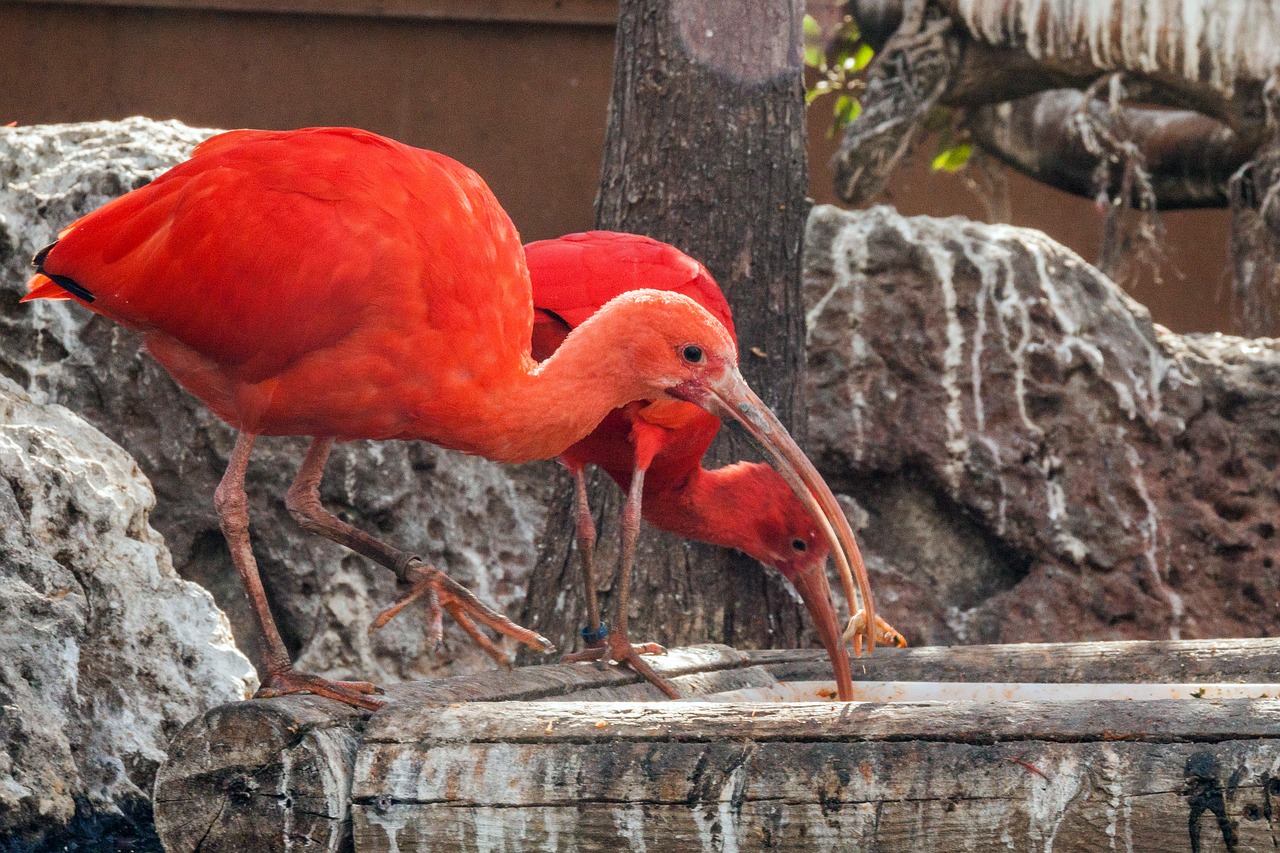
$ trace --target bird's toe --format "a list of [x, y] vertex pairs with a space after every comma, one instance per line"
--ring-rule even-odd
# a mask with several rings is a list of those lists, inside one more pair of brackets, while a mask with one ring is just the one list
[[375, 698], [374, 694], [382, 692], [381, 688], [368, 682], [336, 681], [305, 673], [298, 672], [290, 668], [270, 673], [254, 698], [273, 698], [303, 692], [332, 699], [368, 711], [376, 711], [388, 704], [383, 699]]

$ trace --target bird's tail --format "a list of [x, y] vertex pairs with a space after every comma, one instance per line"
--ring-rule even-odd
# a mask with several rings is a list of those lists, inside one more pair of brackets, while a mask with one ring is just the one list
[[19, 301], [24, 302], [40, 299], [61, 300], [69, 299], [72, 295], [45, 274], [36, 274], [26, 284], [28, 293]]
[[75, 296], [87, 302], [93, 302], [95, 298], [91, 292], [69, 277], [44, 272], [43, 264], [50, 251], [57, 245], [57, 240], [38, 252], [31, 261], [38, 272], [27, 283], [27, 293], [20, 301], [25, 302], [37, 299], [64, 300]]

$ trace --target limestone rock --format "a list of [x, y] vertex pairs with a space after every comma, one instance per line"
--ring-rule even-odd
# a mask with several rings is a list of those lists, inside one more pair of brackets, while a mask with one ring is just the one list
[[132, 459], [101, 433], [62, 407], [37, 405], [11, 382], [0, 378], [0, 839], [31, 840], [64, 827], [77, 815], [127, 812], [149, 800], [152, 781], [169, 741], [179, 727], [214, 705], [246, 697], [257, 686], [250, 663], [234, 648], [228, 624], [206, 590], [178, 578], [161, 537], [148, 524], [155, 495]]
[[[59, 229], [118, 194], [141, 185], [188, 155], [193, 145], [213, 132], [168, 122], [133, 119], [121, 122], [0, 129], [0, 370], [43, 401], [59, 402], [84, 416], [131, 452], [153, 483], [158, 497], [153, 522], [171, 548], [178, 573], [207, 587], [229, 615], [239, 645], [253, 656], [258, 640], [218, 525], [211, 499], [234, 439], [231, 430], [181, 389], [141, 349], [136, 335], [71, 304], [40, 302], [18, 306], [32, 253], [53, 239]], [[543, 521], [552, 462], [513, 469], [415, 442], [357, 443], [341, 446], [330, 461], [321, 499], [341, 517], [445, 569], [490, 604], [508, 612], [521, 595]], [[282, 497], [302, 460], [306, 440], [262, 439], [249, 466], [248, 485], [255, 546], [267, 591], [283, 635], [300, 666], [334, 676], [390, 681], [466, 672], [493, 665], [457, 629], [447, 629], [443, 647], [434, 653], [426, 647], [422, 610], [411, 607], [372, 638], [365, 631], [373, 616], [397, 595], [391, 574], [342, 548], [301, 532], [285, 510]]]
[[820, 206], [811, 215], [806, 242], [811, 443], [834, 486], [850, 491], [871, 515], [864, 537], [882, 610], [915, 643], [1274, 635], [1280, 632], [1280, 543], [1275, 536], [1280, 514], [1280, 340], [1177, 335], [1151, 323], [1148, 312], [1092, 267], [1039, 232], [954, 219], [905, 218], [884, 207], [856, 213]]

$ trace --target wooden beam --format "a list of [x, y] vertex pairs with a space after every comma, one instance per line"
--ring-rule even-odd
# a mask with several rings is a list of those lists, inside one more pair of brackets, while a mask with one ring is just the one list
[[205, 12], [261, 13], [308, 16], [329, 15], [374, 18], [492, 23], [527, 23], [560, 25], [615, 26], [618, 15], [618, 0], [0, 0], [0, 2], [32, 2], [47, 5], [160, 9]]
[[[1274, 772], [1280, 752], [1276, 741], [1239, 740], [1220, 743], [997, 743], [990, 745], [906, 741], [866, 744], [721, 740], [709, 743], [462, 744], [435, 747], [421, 766], [406, 758], [370, 760], [368, 777], [358, 780], [352, 808], [354, 849], [360, 853], [477, 850], [575, 850], [579, 853], [725, 851], [875, 850], [884, 853], [930, 850], [1091, 852], [1095, 851], [1273, 853], [1280, 791]], [[385, 793], [380, 801], [364, 794], [374, 788]]]
[[[207, 853], [308, 849], [364, 853], [490, 849], [608, 851], [875, 849], [884, 853], [934, 849], [1094, 851], [1273, 851], [1280, 842], [1280, 699], [1057, 702], [813, 703], [653, 702], [655, 688], [619, 667], [549, 665], [388, 688], [391, 705], [371, 717], [327, 700], [301, 696], [224, 705], [191, 724], [176, 739], [155, 786], [156, 825], [168, 850]], [[1276, 681], [1278, 640], [1204, 640], [880, 650], [864, 661], [871, 679], [993, 681]], [[720, 645], [678, 650], [654, 662], [693, 698], [746, 686], [767, 686], [788, 673], [827, 679], [826, 657], [815, 651], [739, 652]]]
[[[907, 740], [936, 743], [992, 744], [1019, 741], [1072, 743], [1129, 741], [1153, 743], [1216, 742], [1234, 739], [1280, 740], [1280, 699], [1189, 700], [1060, 702], [774, 703], [671, 702], [659, 703], [572, 702], [471, 703], [445, 707], [398, 703], [372, 717], [363, 733], [360, 765], [371, 755], [424, 756], [444, 744], [523, 744], [688, 742], [709, 743], [719, 741], [860, 743]], [[369, 794], [371, 789], [357, 779], [357, 788]]]
[[[1253, 639], [1214, 639], [1171, 641], [1132, 641], [1010, 644], [896, 649], [878, 647], [874, 654], [852, 660], [854, 680], [1089, 683], [1094, 682], [1145, 683], [1226, 682], [1280, 682], [1280, 640], [1272, 638]], [[761, 650], [745, 652], [753, 663], [768, 667], [779, 681], [830, 680], [830, 664], [821, 650]]]

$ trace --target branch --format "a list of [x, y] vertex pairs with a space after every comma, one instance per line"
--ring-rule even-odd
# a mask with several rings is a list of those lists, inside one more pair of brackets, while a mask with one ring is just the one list
[[[1280, 63], [1280, 11], [1265, 0], [1092, 0], [1075, 0], [1034, 10], [1032, 0], [931, 0], [931, 9], [950, 18], [963, 44], [964, 53], [940, 102], [950, 106], [970, 107], [1012, 100], [1049, 89], [1083, 88], [1102, 75], [1123, 71], [1130, 95], [1146, 102], [1210, 115], [1245, 136], [1267, 121], [1261, 95], [1266, 79]], [[875, 45], [902, 20], [903, 0], [850, 0], [848, 11], [857, 20], [865, 38]], [[1031, 32], [1021, 26], [1032, 11], [1037, 24]], [[1195, 24], [1196, 39], [1188, 45], [1184, 37]]]
[[[1227, 182], [1263, 143], [1256, 133], [1243, 137], [1216, 120], [1191, 111], [1133, 106], [1122, 107], [1130, 141], [1143, 153], [1160, 210], [1227, 206]], [[1073, 124], [1084, 103], [1086, 95], [1074, 90], [1055, 90], [1001, 104], [984, 106], [971, 112], [968, 126], [982, 148], [1013, 168], [1048, 185], [1092, 200], [1101, 192], [1112, 198], [1119, 192], [1118, 175], [1107, 186], [1097, 187], [1094, 178], [1099, 159], [1087, 150]], [[1108, 109], [1104, 103], [1096, 100], [1089, 109]]]
[[937, 104], [952, 77], [959, 54], [958, 43], [948, 33], [952, 23], [947, 19], [924, 20], [925, 0], [907, 0], [913, 4], [914, 12], [901, 21], [897, 32], [880, 48], [868, 73], [867, 86], [861, 98], [863, 112], [846, 130], [840, 149], [835, 158], [835, 191], [840, 198], [852, 204], [862, 204], [880, 191], [900, 161], [910, 149], [927, 113]]

